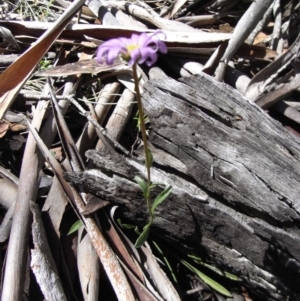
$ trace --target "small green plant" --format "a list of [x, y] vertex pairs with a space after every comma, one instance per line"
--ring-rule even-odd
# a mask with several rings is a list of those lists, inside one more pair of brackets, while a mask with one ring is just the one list
[[163, 32], [159, 31], [151, 35], [144, 33], [140, 35], [134, 34], [129, 38], [121, 38], [109, 40], [101, 45], [100, 46], [97, 53], [97, 60], [101, 63], [105, 54], [107, 64], [111, 65], [119, 55], [132, 66], [133, 77], [135, 85], [135, 89], [138, 108], [138, 126], [141, 131], [145, 154], [145, 163], [147, 171], [147, 182], [137, 176], [134, 179], [141, 188], [143, 195], [146, 200], [148, 210], [150, 215], [149, 222], [144, 226], [142, 231], [135, 244], [136, 247], [140, 247], [147, 239], [154, 219], [154, 212], [158, 205], [162, 203], [170, 194], [172, 187], [168, 185], [152, 202], [151, 189], [158, 185], [152, 183], [150, 170], [153, 162], [153, 155], [148, 147], [144, 113], [139, 86], [139, 79], [137, 71], [137, 64], [145, 63], [149, 66], [152, 66], [157, 60], [157, 52], [167, 53], [167, 49], [165, 44], [156, 37], [159, 34]]
[[[134, 120], [138, 121], [137, 122], [137, 127], [138, 131], [141, 131], [141, 124], [139, 116], [139, 112], [138, 110], [134, 118]], [[144, 123], [146, 124], [149, 120], [148, 116], [144, 114], [143, 119], [144, 117]]]
[[[187, 268], [187, 269], [198, 277], [213, 290], [224, 296], [228, 297], [232, 297], [231, 293], [221, 284], [204, 273], [199, 270], [197, 266], [205, 267], [207, 269], [220, 276], [228, 279], [232, 281], [240, 282], [242, 279], [235, 275], [225, 271], [220, 270], [216, 267], [205, 262], [198, 256], [194, 254], [181, 254], [181, 251], [175, 253], [174, 250], [170, 250], [169, 248], [164, 248], [164, 251], [156, 242], [152, 240], [151, 242], [154, 246], [165, 263], [165, 265], [172, 278], [174, 283], [179, 284], [174, 271], [170, 263], [168, 258], [174, 257], [176, 261], [180, 263]], [[121, 228], [129, 230], [134, 230], [137, 234], [141, 234], [139, 231], [137, 226], [130, 224], [123, 224], [119, 218], [118, 223]], [[187, 258], [186, 260], [182, 258]]]
[[155, 187], [158, 184], [152, 184], [151, 182], [149, 186], [144, 180], [137, 176], [135, 176], [134, 180], [138, 183], [142, 190], [144, 197], [146, 200], [150, 217], [150, 219], [148, 223], [143, 227], [143, 231], [142, 232], [138, 238], [135, 244], [136, 247], [140, 247], [147, 239], [150, 231], [150, 228], [153, 222], [154, 218], [154, 212], [158, 205], [162, 203], [169, 195], [171, 192], [172, 187], [170, 186], [166, 187], [155, 199], [152, 203], [151, 196], [151, 189]]
[[77, 231], [83, 224], [81, 220], [77, 220], [71, 227], [67, 235], [69, 235]]
[[227, 297], [232, 297], [231, 293], [223, 286], [214, 280], [203, 273], [195, 267], [186, 261], [182, 259], [179, 261], [187, 268], [192, 272], [198, 276], [199, 278], [213, 289], [219, 293]]
[[46, 58], [42, 59], [39, 63], [39, 68], [41, 71], [45, 71], [46, 70], [52, 65], [52, 61], [51, 61]]

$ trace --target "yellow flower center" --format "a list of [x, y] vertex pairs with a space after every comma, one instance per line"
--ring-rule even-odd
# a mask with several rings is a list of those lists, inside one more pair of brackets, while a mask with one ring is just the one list
[[131, 44], [126, 46], [127, 52], [122, 53], [121, 56], [124, 60], [128, 62], [129, 60], [130, 62], [131, 57], [130, 53], [134, 50], [139, 48], [140, 46], [136, 44]]
[[139, 48], [139, 45], [135, 44], [131, 44], [126, 47], [129, 53], [134, 50]]

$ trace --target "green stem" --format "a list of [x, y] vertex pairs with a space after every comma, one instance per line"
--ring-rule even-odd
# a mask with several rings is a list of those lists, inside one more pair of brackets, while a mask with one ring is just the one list
[[138, 106], [139, 115], [141, 132], [144, 145], [145, 158], [147, 173], [147, 204], [150, 215], [150, 221], [152, 224], [153, 218], [153, 217], [151, 213], [150, 194], [151, 177], [150, 172], [150, 165], [148, 153], [148, 147], [146, 131], [144, 119], [143, 104], [142, 106], [141, 96], [139, 88], [139, 80], [137, 72], [137, 67], [135, 63], [132, 67], [135, 86], [136, 97]]

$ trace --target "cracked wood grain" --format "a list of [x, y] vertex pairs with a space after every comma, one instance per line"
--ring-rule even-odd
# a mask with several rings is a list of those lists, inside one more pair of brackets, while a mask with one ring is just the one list
[[[298, 284], [300, 265], [300, 204], [299, 200], [300, 188], [300, 143], [284, 128], [253, 103], [225, 84], [216, 82], [208, 75], [200, 74], [177, 81], [166, 78], [148, 81], [144, 87], [143, 101], [145, 110], [151, 121], [152, 128], [150, 138], [154, 156], [153, 181], [165, 183], [173, 186], [172, 194], [159, 208], [153, 225], [154, 231], [171, 243], [177, 241], [206, 252], [213, 263], [217, 266], [224, 267], [243, 278], [245, 286], [256, 296], [273, 300], [283, 300], [288, 297], [300, 301]], [[147, 219], [147, 213], [140, 189], [133, 181], [133, 175], [146, 176], [143, 162], [127, 158], [89, 151], [86, 155], [98, 164], [99, 168], [65, 176], [68, 180], [82, 185], [98, 196], [121, 206], [123, 216], [136, 223], [143, 225]]]

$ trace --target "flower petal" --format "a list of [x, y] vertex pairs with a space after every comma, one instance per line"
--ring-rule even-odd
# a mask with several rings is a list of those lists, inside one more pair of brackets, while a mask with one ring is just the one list
[[116, 47], [111, 49], [110, 49], [107, 54], [106, 61], [108, 65], [112, 65], [113, 64], [115, 60], [118, 56], [121, 50], [119, 50], [121, 49]]
[[128, 40], [130, 45], [140, 45], [139, 42], [140, 36], [142, 35], [132, 34], [131, 38], [129, 39]]
[[99, 46], [97, 53], [97, 61], [101, 64], [103, 62], [103, 58], [107, 53], [109, 50], [110, 49], [105, 47], [101, 48]]
[[140, 49], [135, 49], [130, 52], [130, 56], [131, 58], [129, 62], [128, 61], [129, 66], [131, 66], [139, 61], [141, 57]]
[[127, 39], [123, 38], [118, 38], [120, 39], [114, 39], [107, 41], [103, 43], [99, 46], [97, 54], [97, 58], [98, 62], [102, 63], [103, 56], [107, 55], [106, 56], [106, 62], [108, 65], [112, 65], [115, 59], [116, 59], [120, 52], [125, 52], [127, 51], [125, 46], [124, 45], [124, 41], [125, 43]]
[[156, 31], [150, 35], [146, 33], [143, 33], [139, 35], [135, 34], [132, 34], [131, 38], [124, 38], [112, 39], [101, 44], [97, 52], [97, 60], [101, 63], [104, 55], [106, 55], [106, 60], [107, 64], [112, 64], [119, 54], [131, 65], [138, 63], [141, 64], [145, 62], [149, 66], [153, 65], [157, 60], [157, 52], [159, 51], [163, 53], [167, 53], [167, 48], [164, 42], [159, 39], [158, 35], [161, 34], [166, 35], [161, 31]]
[[167, 47], [165, 43], [161, 41], [157, 41], [157, 45], [160, 52], [165, 54], [166, 52], [167, 54]]
[[147, 43], [147, 46], [152, 43], [155, 43], [157, 41], [161, 41], [158, 37], [159, 34], [163, 34], [165, 40], [166, 37], [164, 33], [161, 31], [159, 30], [155, 32], [150, 35], [147, 35], [148, 39], [147, 37], [147, 41], [144, 42]]
[[148, 47], [146, 48], [141, 49], [141, 58], [139, 62], [141, 64], [145, 62], [148, 66], [152, 66], [157, 60], [157, 52], [152, 49]]
[[139, 44], [141, 48], [142, 47], [147, 46], [147, 42], [149, 38], [148, 34], [144, 33], [142, 33], [139, 37], [138, 42], [138, 46]]

